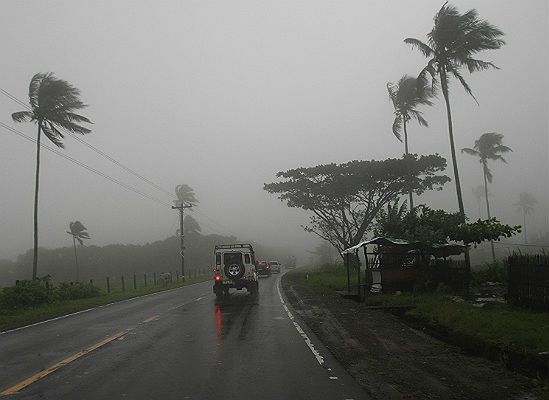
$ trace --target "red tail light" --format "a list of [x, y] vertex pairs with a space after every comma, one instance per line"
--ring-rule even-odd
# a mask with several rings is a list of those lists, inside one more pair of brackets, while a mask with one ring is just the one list
[[215, 281], [220, 281], [222, 280], [222, 276], [218, 274], [216, 275], [215, 276]]
[[266, 269], [269, 269], [271, 267], [268, 265], [267, 264]]

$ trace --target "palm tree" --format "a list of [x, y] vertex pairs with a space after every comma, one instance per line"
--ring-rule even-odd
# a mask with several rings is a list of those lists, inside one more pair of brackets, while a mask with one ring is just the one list
[[524, 243], [527, 244], [526, 225], [526, 216], [530, 214], [534, 210], [534, 206], [537, 202], [536, 198], [531, 194], [527, 192], [521, 192], [519, 195], [519, 201], [513, 204], [517, 207], [517, 211], [522, 212], [523, 216], [523, 223]]
[[427, 34], [427, 44], [415, 38], [408, 38], [403, 41], [418, 50], [430, 60], [417, 77], [419, 81], [427, 81], [427, 73], [431, 78], [433, 88], [440, 83], [446, 106], [450, 144], [459, 210], [465, 220], [462, 194], [456, 157], [448, 85], [450, 76], [456, 77], [469, 95], [474, 98], [471, 89], [461, 74], [461, 68], [466, 67], [470, 73], [497, 67], [492, 63], [473, 58], [478, 53], [484, 50], [498, 49], [506, 43], [500, 38], [504, 35], [502, 31], [485, 20], [479, 19], [477, 11], [473, 9], [460, 15], [456, 7], [445, 3], [435, 16], [433, 29]]
[[[392, 128], [393, 133], [398, 140], [402, 142], [401, 134], [404, 133], [405, 154], [409, 155], [407, 127], [407, 122], [414, 118], [421, 125], [427, 127], [428, 123], [423, 117], [422, 112], [416, 109], [420, 105], [432, 105], [430, 99], [433, 95], [431, 88], [427, 87], [425, 81], [420, 81], [408, 75], [404, 75], [397, 84], [387, 83], [387, 87], [390, 98], [393, 104], [395, 117]], [[413, 202], [412, 191], [410, 188], [409, 193], [409, 200], [410, 208], [413, 208]], [[418, 88], [418, 84], [424, 85]]]
[[[488, 160], [500, 160], [505, 163], [507, 163], [501, 154], [512, 151], [512, 149], [506, 146], [502, 145], [503, 135], [492, 132], [482, 134], [479, 139], [475, 141], [474, 148], [463, 148], [461, 152], [478, 157], [483, 169], [484, 185], [488, 220], [491, 216], [490, 207], [488, 197], [488, 182], [492, 183], [493, 176], [491, 171], [488, 166]], [[491, 248], [493, 260], [496, 262], [493, 241], [491, 241]]]
[[179, 201], [187, 205], [191, 206], [195, 206], [199, 202], [196, 198], [194, 191], [189, 185], [186, 184], [176, 185], [175, 192], [177, 197]]
[[90, 239], [90, 237], [84, 225], [80, 221], [70, 222], [69, 225], [70, 231], [65, 232], [72, 236], [73, 240], [74, 251], [76, 268], [76, 281], [79, 282], [79, 274], [77, 254], [76, 247], [76, 241], [78, 241], [82, 247], [84, 244], [83, 240]]
[[64, 148], [62, 140], [64, 136], [60, 129], [64, 129], [70, 132], [82, 134], [90, 133], [90, 129], [83, 127], [80, 123], [91, 123], [89, 119], [73, 112], [87, 106], [80, 99], [80, 91], [66, 81], [56, 78], [53, 73], [37, 73], [31, 80], [29, 88], [29, 95], [30, 107], [29, 111], [21, 111], [13, 113], [12, 117], [15, 122], [31, 121], [38, 125], [36, 158], [34, 209], [34, 244], [33, 267], [33, 279], [37, 279], [38, 249], [38, 204], [41, 136], [42, 132], [53, 143], [58, 147]]

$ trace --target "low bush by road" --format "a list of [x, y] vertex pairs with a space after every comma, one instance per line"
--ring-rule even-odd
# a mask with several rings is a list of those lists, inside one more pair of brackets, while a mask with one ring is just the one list
[[142, 286], [132, 290], [118, 291], [107, 293], [102, 289], [87, 283], [61, 283], [56, 286], [47, 283], [43, 280], [27, 281], [20, 281], [17, 285], [0, 289], [0, 332], [22, 326], [94, 307], [174, 288], [204, 281], [210, 279], [209, 275], [196, 276], [185, 281], [176, 281], [172, 282], [164, 281], [160, 284], [155, 286]]

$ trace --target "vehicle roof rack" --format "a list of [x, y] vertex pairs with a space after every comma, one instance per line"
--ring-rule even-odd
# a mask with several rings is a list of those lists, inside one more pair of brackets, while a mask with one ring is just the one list
[[252, 245], [250, 244], [224, 244], [222, 245], [215, 245], [215, 250], [224, 249], [240, 249], [244, 248], [249, 249], [252, 251], [254, 251]]

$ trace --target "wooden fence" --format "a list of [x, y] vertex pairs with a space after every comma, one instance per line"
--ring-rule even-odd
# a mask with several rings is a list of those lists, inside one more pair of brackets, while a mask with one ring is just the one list
[[515, 304], [541, 310], [549, 311], [549, 255], [513, 255], [508, 258], [509, 279], [508, 288], [508, 301]]
[[[172, 283], [182, 281], [183, 277], [176, 271], [160, 273], [155, 272], [147, 274], [119, 275], [108, 276], [101, 279], [90, 279], [89, 283], [102, 289], [108, 293], [119, 291], [133, 290], [156, 286], [166, 286]], [[209, 268], [202, 268], [200, 269], [188, 270], [186, 274], [186, 279], [190, 280], [202, 278], [211, 275]]]

